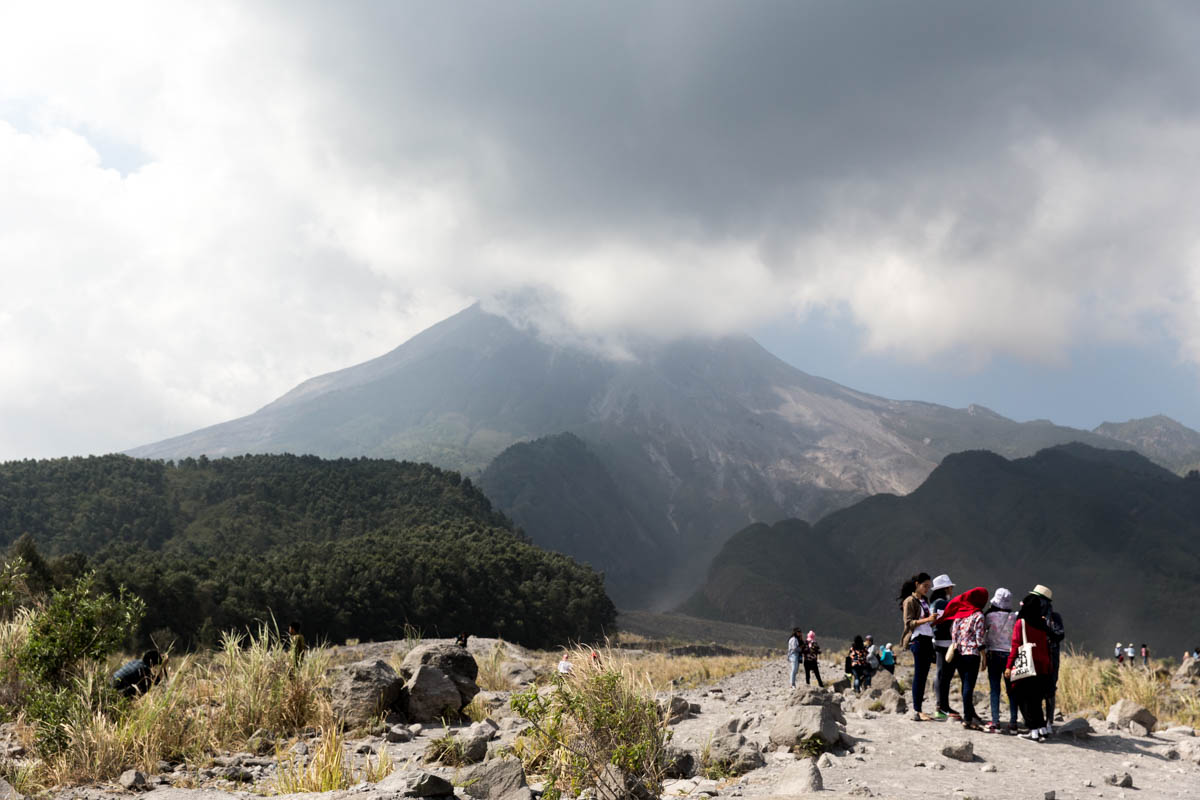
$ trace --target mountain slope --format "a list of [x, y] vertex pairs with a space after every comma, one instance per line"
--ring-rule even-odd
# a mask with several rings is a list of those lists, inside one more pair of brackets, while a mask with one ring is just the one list
[[1200, 432], [1191, 429], [1166, 416], [1158, 415], [1152, 417], [1132, 420], [1122, 423], [1106, 422], [1096, 428], [1094, 432], [1124, 443], [1178, 473], [1183, 474], [1193, 469], [1200, 469]]
[[[912, 491], [948, 452], [985, 447], [1007, 456], [1024, 456], [1046, 446], [1078, 440], [1101, 446], [1127, 447], [1107, 437], [1041, 422], [1017, 423], [976, 405], [964, 410], [871, 396], [807, 374], [777, 359], [747, 336], [630, 344], [632, 357], [616, 359], [546, 341], [474, 306], [428, 329], [390, 353], [361, 365], [309, 380], [253, 415], [131, 451], [136, 456], [159, 458], [263, 452], [312, 453], [326, 457], [362, 455], [424, 461], [477, 476], [510, 446], [568, 432], [584, 444], [589, 462], [579, 475], [566, 476], [536, 449], [520, 449], [485, 474], [499, 506], [537, 543], [579, 556], [607, 573], [622, 606], [662, 605], [681, 601], [728, 534], [750, 522], [794, 517], [815, 520], [873, 493]], [[522, 483], [498, 475], [503, 466], [525, 476]], [[585, 474], [601, 483], [583, 487]]]
[[879, 495], [831, 515], [812, 526], [797, 520], [748, 527], [735, 534], [713, 561], [704, 584], [680, 609], [685, 613], [774, 628], [800, 624], [843, 636], [869, 632], [897, 642], [899, 629], [895, 592], [903, 578], [919, 570], [950, 573], [962, 588], [1003, 585], [1020, 594], [1039, 582], [1051, 586], [1073, 642], [1100, 651], [1116, 640], [1145, 640], [1158, 648], [1182, 646], [1200, 610], [1200, 479], [1178, 477], [1134, 453], [1099, 450], [1078, 444], [1047, 449], [1031, 457], [1010, 461], [989, 452], [966, 452], [948, 457], [917, 490], [904, 497]]

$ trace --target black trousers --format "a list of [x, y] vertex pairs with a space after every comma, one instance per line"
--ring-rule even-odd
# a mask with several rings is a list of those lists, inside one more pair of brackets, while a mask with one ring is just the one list
[[974, 692], [978, 679], [981, 663], [981, 655], [966, 655], [958, 654], [952, 663], [961, 679], [963, 708], [962, 713], [963, 722], [975, 721], [982, 722], [974, 707]]
[[805, 675], [805, 681], [806, 685], [810, 683], [810, 675], [815, 675], [819, 687], [823, 687], [823, 683], [819, 671], [819, 666], [818, 662], [804, 661]]
[[1048, 677], [1039, 675], [1012, 682], [1012, 693], [1028, 728], [1033, 729], [1039, 729], [1045, 727], [1046, 723], [1043, 708], [1046, 696]]

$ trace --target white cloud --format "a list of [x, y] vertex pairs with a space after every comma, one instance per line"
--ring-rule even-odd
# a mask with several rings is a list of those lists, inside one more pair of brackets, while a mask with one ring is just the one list
[[[1149, 329], [1170, 331], [1182, 357], [1200, 364], [1200, 252], [1190, 219], [1200, 184], [1200, 112], [1177, 95], [1193, 76], [1191, 61], [1165, 46], [1159, 61], [1074, 86], [1020, 30], [981, 45], [961, 67], [935, 60], [963, 58], [938, 38], [926, 63], [868, 43], [850, 51], [820, 30], [848, 31], [832, 10], [804, 14], [808, 46], [792, 48], [787, 26], [703, 4], [683, 37], [665, 5], [650, 17], [591, 9], [586, 20], [550, 6], [484, 10], [469, 25], [442, 7], [154, 3], [8, 5], [0, 13], [0, 381], [0, 458], [114, 450], [248, 413], [305, 378], [377, 355], [476, 298], [518, 314], [535, 314], [544, 327], [599, 339], [624, 329], [659, 335], [730, 332], [781, 314], [836, 309], [863, 330], [867, 349], [920, 363], [952, 355], [980, 365], [998, 354], [1051, 364], [1091, 340], [1136, 341]], [[1104, 65], [1103, 48], [1072, 28], [1071, 40], [1047, 49], [1067, 62]], [[814, 76], [848, 52], [862, 52], [862, 62], [818, 82]]]

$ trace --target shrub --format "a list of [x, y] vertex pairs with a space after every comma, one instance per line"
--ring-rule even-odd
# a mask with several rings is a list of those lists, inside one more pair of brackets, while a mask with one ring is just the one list
[[553, 687], [540, 693], [534, 688], [513, 696], [511, 706], [531, 723], [532, 729], [526, 735], [526, 742], [514, 750], [522, 756], [527, 770], [546, 773], [545, 800], [557, 800], [565, 794], [575, 796], [590, 788], [601, 798], [616, 800], [628, 795], [626, 788], [613, 786], [601, 778], [610, 764], [625, 773], [639, 794], [660, 795], [666, 742], [671, 737], [647, 679], [638, 677], [627, 663], [604, 658], [592, 660], [590, 649], [579, 649], [575, 654], [575, 666], [569, 674], [557, 677]]

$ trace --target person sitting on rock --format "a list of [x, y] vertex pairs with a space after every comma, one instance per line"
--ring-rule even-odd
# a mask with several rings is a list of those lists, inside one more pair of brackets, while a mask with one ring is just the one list
[[111, 679], [111, 687], [125, 697], [130, 698], [146, 693], [155, 684], [162, 680], [166, 673], [165, 665], [160, 672], [155, 673], [154, 668], [164, 663], [165, 659], [156, 649], [150, 649], [145, 652], [140, 659], [133, 659], [126, 663], [114, 673]]
[[895, 656], [893, 649], [893, 644], [889, 642], [882, 647], [879, 652], [879, 660], [881, 668], [894, 675], [896, 663]]
[[469, 634], [465, 632], [459, 634], [454, 643], [459, 647], [466, 649], [468, 645]]

